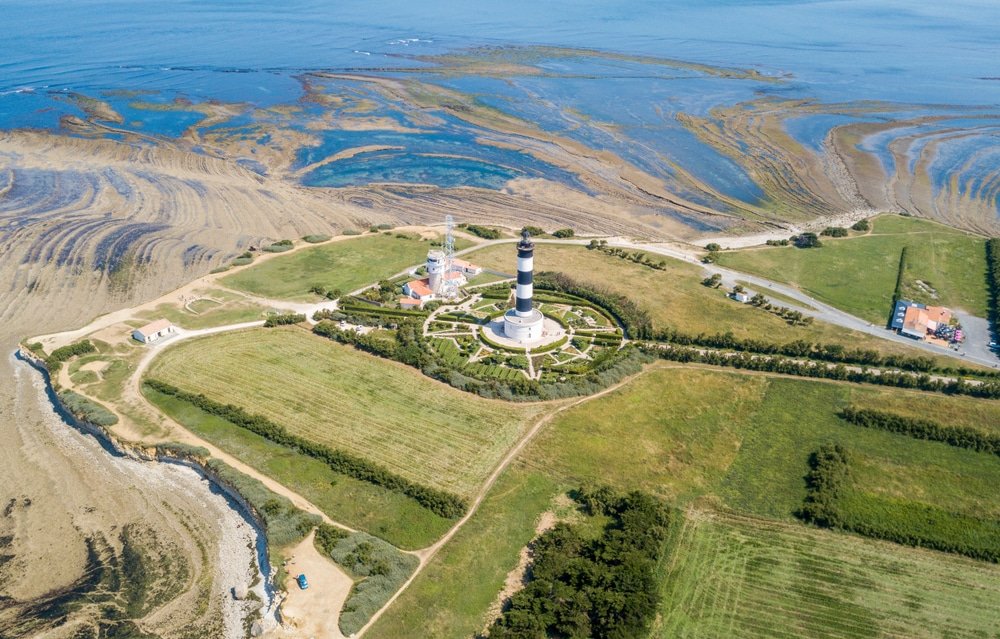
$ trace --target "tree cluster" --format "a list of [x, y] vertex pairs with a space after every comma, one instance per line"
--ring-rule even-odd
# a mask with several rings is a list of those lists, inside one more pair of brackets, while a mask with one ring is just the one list
[[304, 314], [292, 313], [270, 314], [265, 321], [264, 327], [275, 327], [285, 325], [293, 325], [306, 321], [306, 317]]
[[581, 491], [581, 500], [595, 508], [593, 512], [611, 519], [598, 538], [590, 538], [577, 526], [560, 523], [537, 539], [533, 546], [533, 561], [530, 569], [531, 581], [511, 598], [509, 607], [488, 631], [490, 639], [531, 639], [549, 637], [572, 639], [622, 639], [645, 636], [655, 616], [658, 602], [657, 566], [662, 554], [670, 520], [669, 510], [654, 498], [644, 493], [634, 492], [622, 496], [603, 488], [596, 497]]
[[838, 444], [825, 444], [809, 456], [810, 471], [806, 474], [807, 494], [804, 505], [798, 514], [803, 520], [823, 527], [838, 527], [842, 523], [836, 501], [841, 495], [849, 476], [848, 452]]
[[849, 233], [848, 229], [843, 227], [826, 227], [821, 233], [822, 236], [835, 237], [847, 237]]
[[790, 242], [798, 248], [818, 248], [822, 246], [822, 243], [817, 235], [811, 232], [807, 232], [790, 238]]
[[909, 246], [904, 246], [901, 251], [898, 267], [897, 277], [892, 300], [894, 306], [903, 296], [903, 288], [905, 280], [905, 276], [908, 265]]
[[156, 379], [148, 379], [143, 382], [154, 390], [189, 403], [206, 412], [263, 437], [268, 440], [324, 462], [334, 471], [410, 497], [439, 516], [456, 519], [466, 511], [466, 505], [463, 499], [454, 494], [415, 483], [372, 462], [341, 450], [333, 449], [290, 433], [282, 426], [261, 415], [251, 414], [239, 407], [231, 404], [222, 404], [199, 394], [190, 393]]
[[592, 250], [596, 249], [609, 256], [616, 257], [657, 270], [665, 270], [668, 262], [664, 259], [655, 260], [649, 257], [645, 252], [639, 251], [628, 251], [624, 249], [616, 247], [608, 247], [606, 240], [591, 240], [587, 248]]
[[1000, 436], [989, 434], [974, 428], [944, 425], [931, 420], [919, 419], [884, 411], [860, 408], [849, 406], [839, 411], [839, 416], [850, 423], [867, 428], [878, 429], [909, 436], [918, 439], [942, 442], [956, 447], [1000, 455]]

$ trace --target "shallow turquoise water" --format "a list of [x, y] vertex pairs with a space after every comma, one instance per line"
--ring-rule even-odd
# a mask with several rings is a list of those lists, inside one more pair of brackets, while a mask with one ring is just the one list
[[[18, 0], [3, 2], [4, 36], [0, 41], [0, 128], [57, 128], [61, 115], [83, 115], [74, 104], [54, 98], [71, 91], [99, 97], [105, 90], [140, 89], [154, 93], [135, 99], [165, 102], [181, 97], [195, 103], [212, 99], [258, 107], [295, 103], [303, 93], [298, 77], [311, 70], [356, 70], [422, 66], [414, 55], [443, 53], [486, 45], [548, 45], [647, 55], [757, 70], [786, 80], [778, 84], [704, 76], [694, 71], [583, 56], [535, 61], [557, 77], [513, 77], [509, 81], [474, 77], [444, 79], [425, 73], [419, 79], [447, 84], [475, 94], [482, 101], [599, 148], [611, 149], [691, 198], [724, 209], [722, 204], [673, 184], [674, 166], [681, 166], [725, 195], [753, 203], [763, 194], [738, 164], [702, 145], [672, 119], [677, 112], [705, 115], [713, 108], [765, 96], [835, 103], [870, 99], [898, 103], [901, 113], [944, 104], [956, 118], [969, 106], [1000, 110], [998, 71], [1000, 3], [971, 0], [954, 2], [861, 0], [553, 1], [399, 3], [391, 0], [350, 3], [304, 0], [276, 3], [259, 0], [179, 0], [163, 3], [128, 0]], [[400, 165], [387, 173], [401, 180], [494, 185], [504, 175], [539, 175], [570, 184], [573, 179], [525, 154], [501, 155], [448, 125], [407, 143], [392, 159]], [[133, 109], [131, 97], [109, 100], [125, 117], [123, 128], [174, 138], [202, 117], [192, 112]], [[373, 166], [370, 157], [343, 164], [340, 178], [329, 167], [306, 180], [356, 185], [385, 170]], [[788, 132], [816, 152], [830, 127], [844, 121], [830, 115], [790, 122]], [[454, 146], [461, 161], [437, 156], [438, 148]], [[886, 155], [873, 140], [873, 151], [886, 163]], [[996, 160], [983, 155], [987, 169]]]

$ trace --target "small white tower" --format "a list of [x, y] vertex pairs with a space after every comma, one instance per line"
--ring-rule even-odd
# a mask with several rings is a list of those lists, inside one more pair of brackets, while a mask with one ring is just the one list
[[446, 261], [445, 255], [442, 251], [436, 250], [428, 251], [426, 266], [428, 277], [428, 286], [435, 295], [440, 295], [443, 289], [445, 277]]

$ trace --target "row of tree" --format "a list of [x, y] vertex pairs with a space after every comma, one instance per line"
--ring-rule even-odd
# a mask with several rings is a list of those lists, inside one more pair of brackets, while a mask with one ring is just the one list
[[990, 312], [994, 336], [1000, 339], [1000, 238], [992, 238], [986, 242], [987, 268], [988, 283], [990, 291]]
[[791, 359], [780, 355], [758, 355], [742, 352], [733, 353], [667, 345], [645, 344], [640, 347], [646, 352], [667, 360], [689, 363], [702, 363], [712, 365], [814, 378], [829, 379], [945, 393], [1000, 400], [1000, 381], [970, 383], [961, 379], [950, 381], [935, 379], [926, 374], [918, 374], [888, 370], [851, 369], [842, 364], [831, 365]]
[[593, 509], [589, 514], [606, 516], [611, 520], [597, 539], [586, 533], [582, 524], [559, 523], [533, 543], [533, 559], [530, 569], [531, 581], [511, 598], [509, 606], [489, 630], [490, 639], [531, 639], [549, 637], [611, 639], [622, 639], [646, 636], [656, 613], [658, 598], [657, 565], [662, 554], [670, 520], [670, 512], [665, 505], [645, 493], [635, 492], [622, 496], [609, 489], [602, 489], [597, 496], [581, 491], [580, 498]]
[[838, 344], [816, 344], [802, 340], [798, 340], [782, 344], [751, 338], [737, 338], [732, 332], [711, 334], [702, 333], [695, 335], [683, 333], [673, 328], [657, 330], [652, 339], [656, 341], [685, 346], [697, 346], [770, 355], [781, 355], [837, 363], [885, 367], [917, 372], [929, 372], [934, 369], [934, 360], [928, 357], [913, 357], [897, 355], [882, 355], [875, 350], [850, 349]]
[[370, 461], [338, 449], [333, 449], [290, 433], [282, 426], [261, 415], [251, 414], [240, 407], [230, 404], [223, 404], [210, 399], [201, 394], [189, 393], [158, 379], [147, 379], [143, 382], [152, 389], [194, 405], [205, 412], [216, 416], [280, 445], [317, 459], [327, 464], [332, 470], [410, 497], [426, 508], [445, 518], [456, 518], [464, 514], [467, 506], [463, 499], [451, 493], [422, 485], [398, 475]]
[[1000, 436], [989, 434], [974, 428], [959, 426], [947, 426], [931, 420], [914, 418], [889, 412], [848, 406], [840, 411], [839, 416], [852, 424], [905, 435], [918, 439], [942, 442], [957, 447], [1000, 455]]

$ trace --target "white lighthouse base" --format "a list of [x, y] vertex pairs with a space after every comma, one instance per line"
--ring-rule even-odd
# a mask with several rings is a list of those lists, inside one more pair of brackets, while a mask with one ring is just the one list
[[533, 308], [529, 315], [525, 317], [517, 314], [516, 310], [510, 309], [504, 316], [504, 335], [509, 339], [525, 344], [537, 342], [543, 337], [543, 330], [545, 318], [539, 310]]
[[503, 317], [493, 321], [481, 329], [489, 340], [511, 349], [534, 348], [554, 342], [564, 337], [566, 332], [555, 320], [546, 317], [536, 309], [532, 311], [531, 315], [525, 318], [516, 315], [516, 311], [512, 309], [506, 313]]

